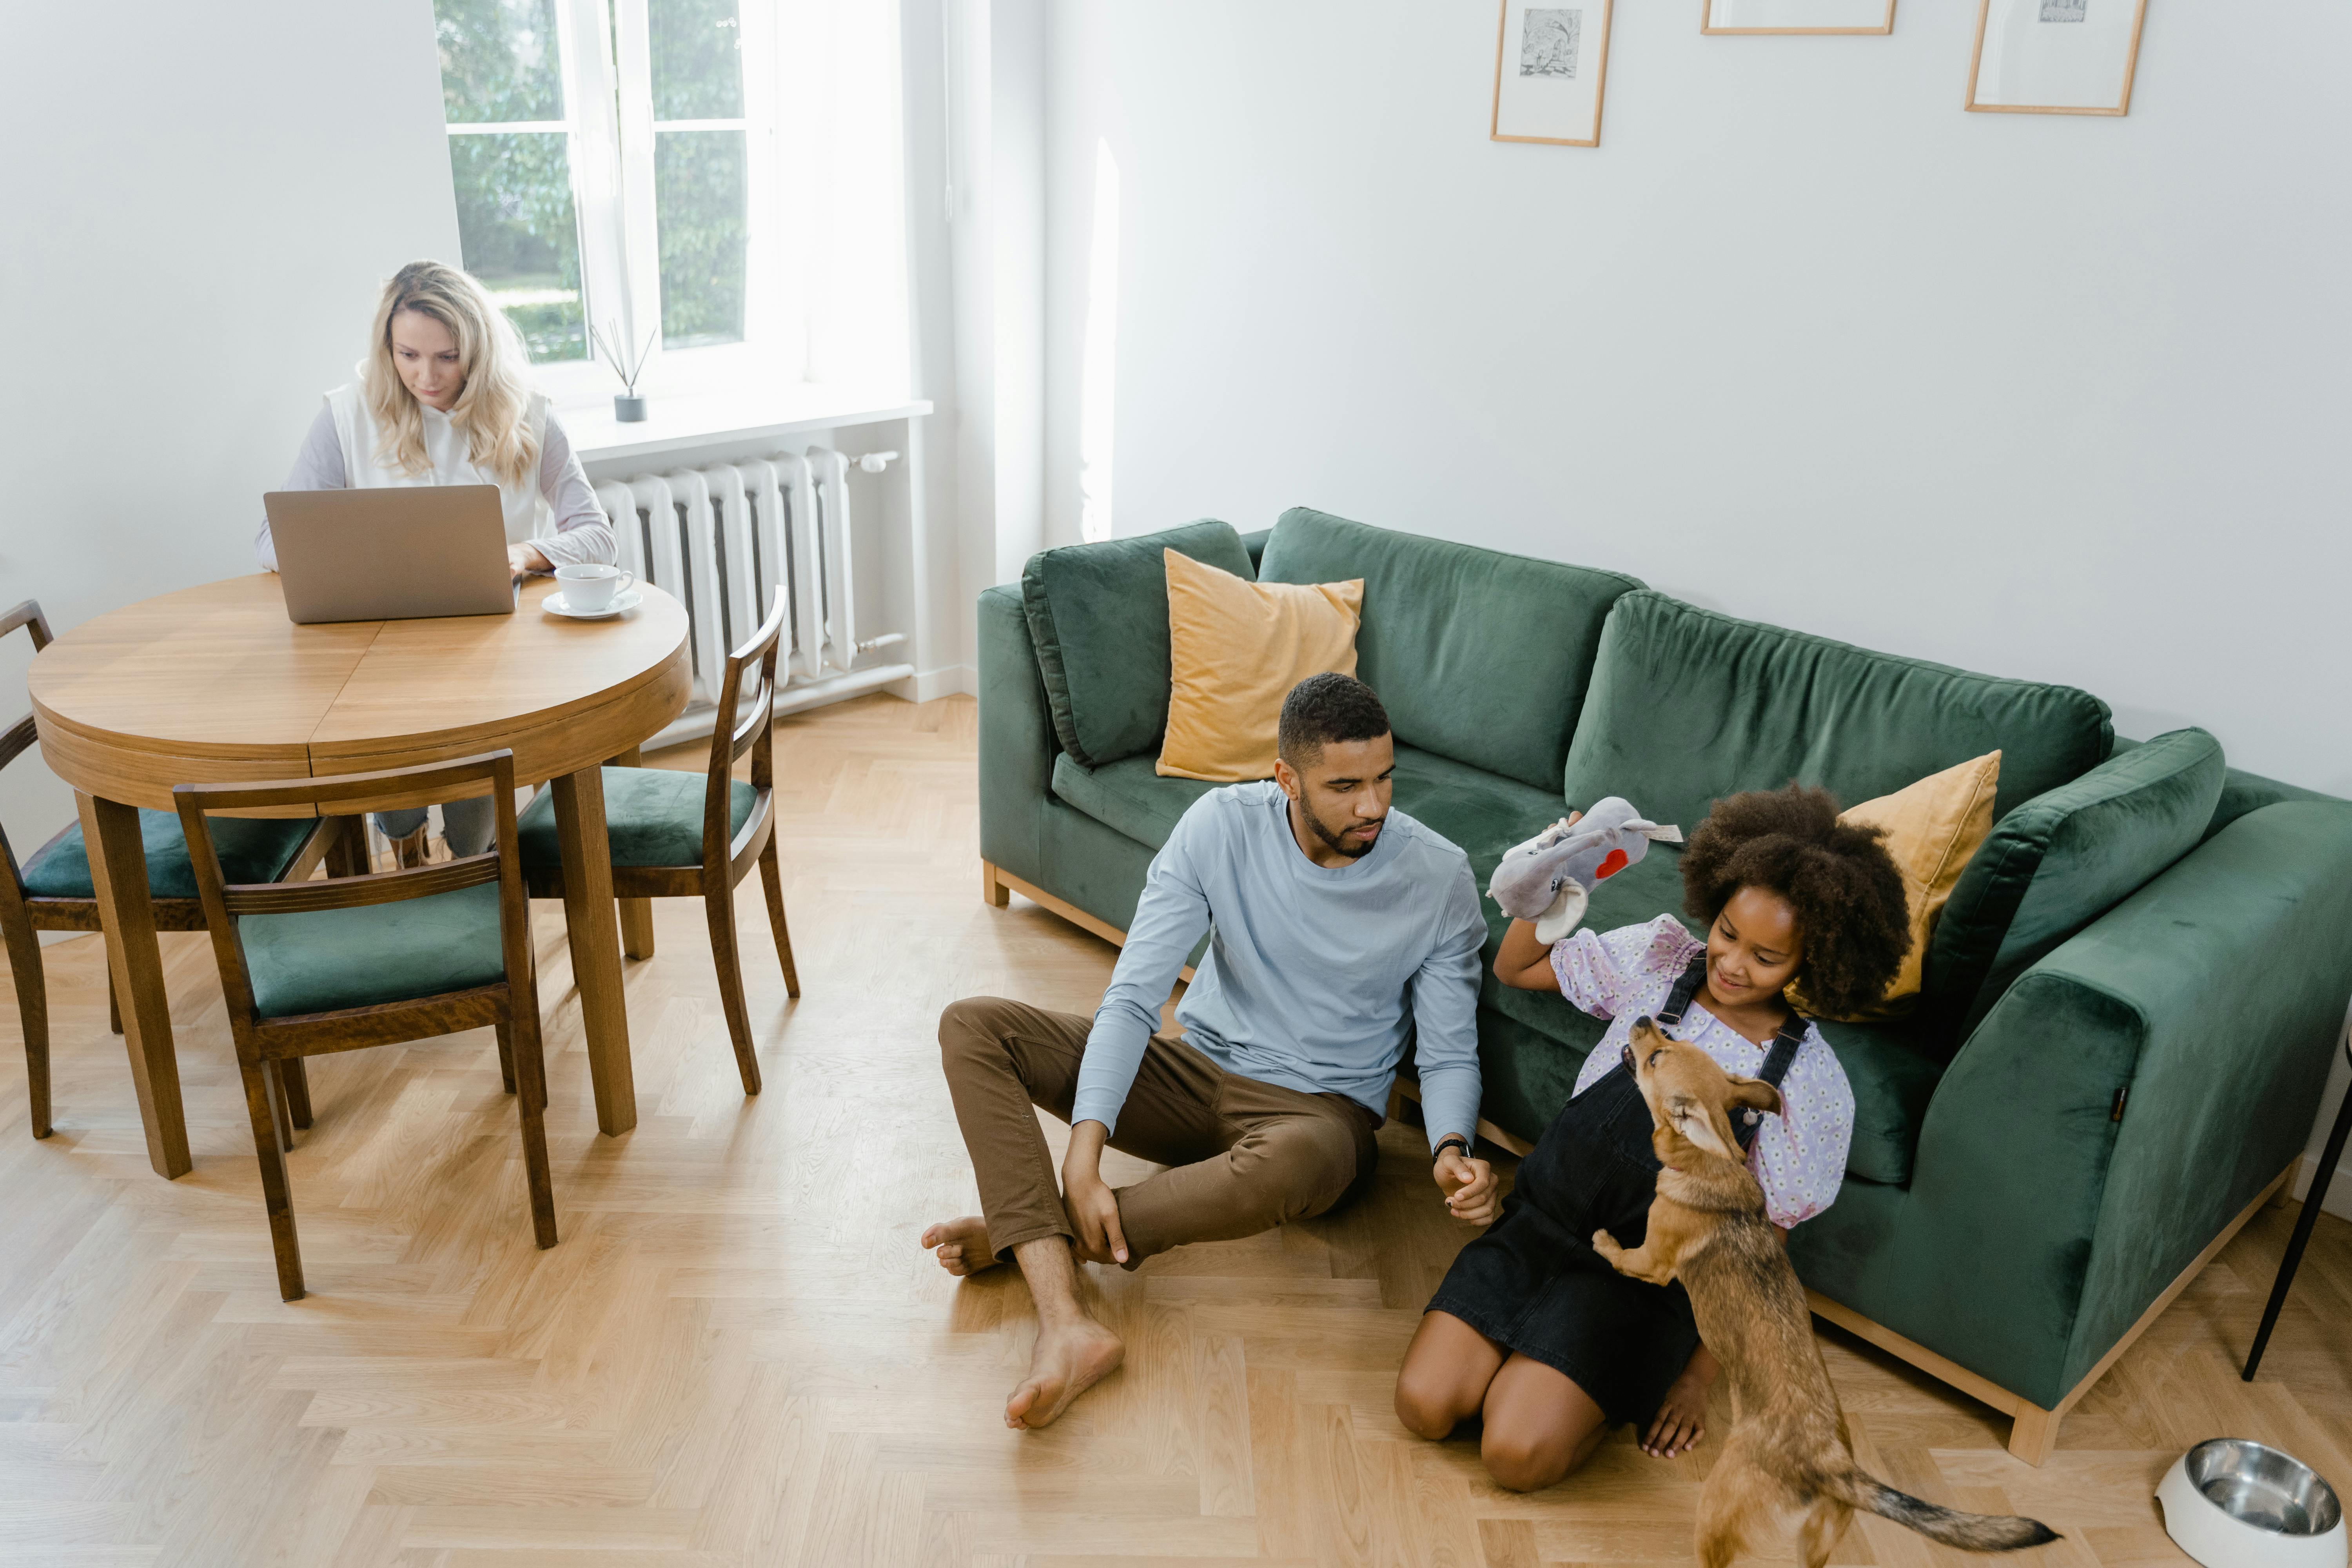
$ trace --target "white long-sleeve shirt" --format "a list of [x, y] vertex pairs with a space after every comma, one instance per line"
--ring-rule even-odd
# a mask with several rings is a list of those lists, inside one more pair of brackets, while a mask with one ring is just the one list
[[1231, 1073], [1307, 1093], [1342, 1093], [1381, 1115], [1407, 1039], [1413, 1040], [1429, 1142], [1475, 1132], [1481, 1087], [1475, 1018], [1484, 923], [1465, 852], [1401, 811], [1392, 810], [1372, 851], [1341, 867], [1318, 866], [1301, 850], [1290, 826], [1286, 795], [1272, 781], [1236, 784], [1204, 795], [1187, 810], [1150, 867], [1145, 889], [1084, 1051], [1071, 1121], [1097, 1120], [1112, 1130], [1186, 956], [1205, 931], [1212, 942], [1175, 1013], [1185, 1040]]
[[[586, 563], [613, 563], [617, 557], [614, 532], [558, 420], [551, 414], [544, 419], [537, 484], [553, 516], [553, 534], [531, 540], [553, 566]], [[310, 427], [283, 489], [290, 491], [350, 488], [350, 482], [331, 407], [323, 407]], [[278, 570], [269, 527], [265, 517], [255, 542], [258, 563], [270, 572]]]

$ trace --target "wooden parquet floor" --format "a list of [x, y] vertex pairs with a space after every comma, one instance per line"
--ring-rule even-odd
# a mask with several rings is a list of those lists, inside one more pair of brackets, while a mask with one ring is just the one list
[[[871, 699], [782, 721], [781, 829], [804, 998], [786, 1000], [753, 880], [742, 888], [750, 995], [768, 1088], [747, 1101], [729, 1054], [700, 913], [690, 900], [657, 905], [658, 955], [627, 973], [641, 1124], [624, 1139], [597, 1137], [556, 906], [539, 917], [561, 1246], [532, 1248], [513, 1123], [488, 1033], [314, 1062], [315, 1122], [291, 1160], [312, 1296], [279, 1302], [219, 991], [201, 936], [164, 939], [196, 1167], [168, 1184], [149, 1171], [120, 1043], [109, 1035], [97, 939], [47, 949], [57, 1052], [58, 1134], [29, 1138], [13, 1004], [0, 1029], [0, 1563], [476, 1568], [765, 1565], [1402, 1564], [1682, 1564], [1710, 1446], [1676, 1463], [1647, 1460], [1620, 1433], [1582, 1476], [1527, 1498], [1488, 1485], [1471, 1444], [1412, 1441], [1390, 1414], [1391, 1376], [1421, 1306], [1466, 1232], [1442, 1216], [1416, 1136], [1391, 1126], [1380, 1190], [1351, 1211], [1097, 1277], [1104, 1313], [1129, 1340], [1127, 1365], [1048, 1432], [1017, 1435], [999, 1424], [1033, 1331], [1024, 1287], [1006, 1271], [958, 1285], [915, 1245], [926, 1221], [971, 1210], [974, 1191], [936, 1063], [935, 1016], [949, 999], [990, 991], [1088, 1012], [1108, 973], [1112, 951], [1024, 901], [992, 911], [977, 892], [973, 704]], [[2264, 1437], [2352, 1482], [2352, 1229], [2326, 1219], [2259, 1384], [2234, 1377], [2294, 1210], [2262, 1214], [2076, 1411], [2042, 1470], [2007, 1457], [2005, 1420], [1834, 1331], [1825, 1347], [1866, 1465], [1895, 1486], [1963, 1508], [2038, 1514], [2067, 1535], [2032, 1561], [2076, 1568], [2179, 1563], [2149, 1496], [2169, 1458], [2198, 1437]], [[1836, 1562], [1896, 1567], [1962, 1559], [1873, 1519], [1847, 1536]]]

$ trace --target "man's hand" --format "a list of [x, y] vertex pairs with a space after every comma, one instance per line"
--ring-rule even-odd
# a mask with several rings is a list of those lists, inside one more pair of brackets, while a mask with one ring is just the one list
[[1099, 1121], [1087, 1119], [1074, 1127], [1063, 1170], [1065, 1208], [1076, 1233], [1077, 1251], [1089, 1261], [1128, 1262], [1129, 1252], [1121, 1229], [1116, 1196], [1099, 1176], [1099, 1155], [1108, 1135], [1107, 1128]]
[[1433, 1176], [1442, 1192], [1447, 1194], [1447, 1206], [1454, 1216], [1481, 1226], [1491, 1224], [1499, 1212], [1496, 1181], [1489, 1163], [1465, 1155], [1458, 1146], [1448, 1146], [1434, 1163]]

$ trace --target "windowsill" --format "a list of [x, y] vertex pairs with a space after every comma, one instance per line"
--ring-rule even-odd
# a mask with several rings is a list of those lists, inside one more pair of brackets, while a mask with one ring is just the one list
[[780, 438], [823, 429], [919, 416], [932, 412], [931, 402], [836, 384], [797, 383], [756, 389], [732, 389], [688, 394], [648, 394], [649, 417], [642, 422], [624, 424], [614, 420], [611, 397], [554, 409], [583, 463], [659, 456], [725, 441]]

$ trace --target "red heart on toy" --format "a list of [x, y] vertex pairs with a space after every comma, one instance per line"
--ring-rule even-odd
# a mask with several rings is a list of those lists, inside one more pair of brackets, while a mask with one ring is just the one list
[[1595, 880], [1604, 879], [1625, 868], [1630, 862], [1629, 857], [1622, 848], [1612, 850], [1600, 865], [1595, 873]]

